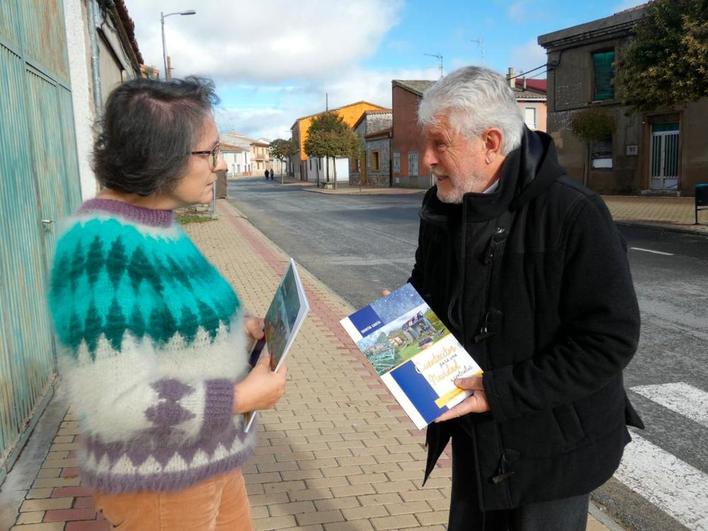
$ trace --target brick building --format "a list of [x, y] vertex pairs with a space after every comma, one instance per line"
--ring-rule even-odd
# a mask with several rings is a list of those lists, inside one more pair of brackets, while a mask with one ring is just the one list
[[392, 182], [393, 186], [416, 188], [429, 188], [433, 183], [430, 168], [422, 163], [420, 135], [420, 128], [417, 122], [417, 111], [423, 92], [435, 82], [428, 80], [392, 80], [392, 106], [393, 110], [392, 133]]

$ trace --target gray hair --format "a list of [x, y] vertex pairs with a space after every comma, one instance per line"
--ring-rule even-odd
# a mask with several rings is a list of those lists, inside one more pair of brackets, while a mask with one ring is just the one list
[[418, 123], [423, 126], [433, 125], [441, 113], [449, 117], [450, 125], [470, 139], [480, 135], [485, 129], [494, 128], [500, 129], [503, 135], [502, 153], [507, 154], [520, 146], [524, 127], [524, 121], [512, 91], [504, 77], [490, 69], [474, 66], [469, 66], [455, 70], [438, 81], [424, 92], [418, 111]]
[[191, 154], [200, 138], [205, 121], [211, 114], [213, 105], [219, 102], [213, 82], [209, 79], [190, 76], [184, 79], [173, 79], [169, 81], [140, 78], [129, 80], [117, 86], [108, 97], [103, 116], [99, 123], [101, 129], [94, 145], [93, 166], [97, 180], [104, 186], [114, 190], [146, 196], [159, 192], [173, 191], [182, 178]]

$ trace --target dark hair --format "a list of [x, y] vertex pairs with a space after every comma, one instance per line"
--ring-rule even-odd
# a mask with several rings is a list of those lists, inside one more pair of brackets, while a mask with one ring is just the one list
[[110, 189], [147, 196], [157, 192], [171, 191], [182, 177], [195, 143], [199, 139], [205, 119], [218, 101], [213, 82], [206, 78], [189, 77], [165, 81], [140, 78], [127, 81], [115, 88], [109, 95], [100, 124], [100, 132], [94, 144], [93, 159], [93, 168], [99, 183]]

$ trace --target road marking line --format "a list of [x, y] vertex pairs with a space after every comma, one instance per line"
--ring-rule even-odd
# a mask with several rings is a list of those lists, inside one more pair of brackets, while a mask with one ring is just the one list
[[632, 432], [633, 441], [625, 447], [624, 456], [614, 477], [690, 529], [695, 530], [708, 530], [708, 475], [688, 464], [636, 434]]
[[634, 247], [630, 247], [631, 250], [633, 250], [651, 253], [661, 255], [670, 256], [674, 256], [674, 253], [670, 253], [659, 251], [644, 248]]
[[683, 382], [652, 385], [636, 386], [631, 388], [631, 390], [658, 404], [682, 415], [708, 428], [708, 393], [704, 391]]

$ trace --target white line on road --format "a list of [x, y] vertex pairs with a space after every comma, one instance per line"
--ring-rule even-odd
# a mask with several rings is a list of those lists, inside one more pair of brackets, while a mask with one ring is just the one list
[[683, 382], [654, 385], [634, 386], [631, 390], [658, 404], [682, 415], [708, 428], [708, 393], [704, 391]]
[[674, 253], [671, 253], [653, 250], [644, 248], [634, 247], [630, 247], [631, 250], [633, 250], [651, 253], [661, 255], [670, 256], [674, 256]]
[[691, 530], [704, 531], [708, 530], [708, 475], [672, 455], [633, 432], [632, 435], [633, 441], [626, 446], [624, 456], [615, 476], [621, 482], [642, 496]]

